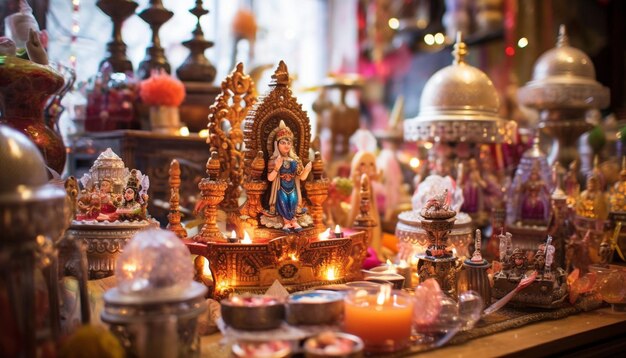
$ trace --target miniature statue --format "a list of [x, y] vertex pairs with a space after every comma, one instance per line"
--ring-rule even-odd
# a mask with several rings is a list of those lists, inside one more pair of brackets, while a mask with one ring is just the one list
[[577, 177], [578, 169], [578, 161], [574, 160], [569, 166], [569, 170], [566, 172], [563, 185], [564, 185], [564, 190], [567, 196], [567, 202], [568, 206], [573, 207], [580, 193], [580, 184]]
[[476, 159], [473, 158], [468, 161], [467, 169], [458, 185], [462, 188], [464, 200], [461, 210], [462, 211], [470, 215], [475, 221], [482, 223], [487, 219], [485, 204], [485, 194], [488, 185], [486, 181], [483, 179]]
[[620, 172], [620, 177], [619, 181], [615, 183], [609, 194], [610, 212], [626, 212], [626, 157], [623, 157], [622, 162], [622, 168]]
[[577, 268], [580, 270], [581, 274], [588, 272], [588, 266], [592, 264], [589, 252], [589, 248], [591, 231], [587, 231], [587, 232], [581, 241], [576, 233], [571, 236], [566, 244], [565, 265], [565, 269], [569, 272]]
[[525, 273], [527, 269], [527, 258], [524, 253], [520, 248], [515, 248], [512, 253], [509, 259], [509, 263], [511, 267], [511, 271], [508, 278], [515, 279], [520, 279]]
[[595, 175], [591, 175], [587, 180], [587, 189], [579, 195], [576, 205], [576, 215], [586, 218], [604, 220], [608, 217], [608, 206], [604, 194], [600, 189], [600, 184], [599, 180]]
[[540, 246], [540, 247], [535, 254], [533, 258], [533, 264], [534, 268], [538, 273], [543, 274], [546, 266], [546, 254], [544, 248], [545, 247]]
[[143, 193], [144, 189], [140, 183], [140, 174], [136, 169], [132, 169], [123, 194], [123, 200], [121, 206], [116, 211], [116, 217], [121, 221], [127, 220], [129, 221], [146, 219], [147, 194]]
[[98, 189], [100, 197], [101, 209], [100, 208], [101, 214], [110, 215], [115, 213], [122, 200], [121, 196], [113, 193], [113, 184], [111, 178], [102, 178], [98, 184], [99, 188]]
[[483, 259], [481, 253], [481, 247], [482, 235], [480, 230], [476, 228], [475, 235], [475, 250], [472, 256], [471, 261], [471, 262], [476, 263], [482, 263]]
[[[306, 208], [303, 209], [300, 183], [307, 178], [312, 168], [312, 162], [303, 167], [302, 162], [293, 149], [294, 141], [294, 134], [281, 119], [280, 125], [270, 135], [274, 144], [274, 151], [268, 162], [268, 170], [267, 179], [272, 183], [269, 204], [269, 211], [263, 214], [261, 222], [269, 227], [281, 228], [285, 231], [300, 231], [302, 227], [297, 218], [306, 214]], [[277, 215], [282, 218], [282, 223], [276, 220]]]
[[547, 209], [549, 192], [548, 188], [541, 177], [539, 171], [539, 162], [535, 162], [531, 170], [531, 172], [527, 181], [523, 183], [519, 189], [521, 196], [520, 218], [523, 223], [544, 225], [547, 219], [546, 215], [548, 211]]
[[100, 197], [97, 193], [93, 192], [88, 192], [87, 190], [83, 189], [77, 201], [77, 207], [78, 211], [76, 215], [76, 219], [81, 221], [92, 220], [96, 220], [100, 213], [101, 202], [100, 201]]
[[601, 242], [598, 253], [600, 257], [600, 261], [599, 265], [603, 267], [609, 267], [613, 254], [613, 250], [609, 241], [606, 238]]
[[555, 249], [554, 245], [550, 244], [552, 243], [552, 237], [548, 235], [544, 250], [545, 254], [545, 269], [542, 271], [545, 273], [550, 273], [551, 271], [551, 267], [554, 261], [554, 257], [556, 249]]

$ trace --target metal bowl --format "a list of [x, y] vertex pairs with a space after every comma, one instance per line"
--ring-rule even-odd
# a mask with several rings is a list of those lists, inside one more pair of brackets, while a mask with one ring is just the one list
[[232, 346], [232, 353], [234, 357], [250, 358], [251, 357], [274, 358], [281, 358], [290, 357], [292, 350], [291, 345], [288, 341], [278, 340], [273, 341], [239, 341]]
[[337, 292], [321, 290], [314, 290], [295, 293], [289, 296], [287, 303], [287, 322], [293, 325], [313, 325], [336, 324], [340, 319], [343, 313], [344, 306], [343, 299], [343, 295]]
[[[364, 345], [362, 340], [357, 336], [345, 333], [333, 332], [325, 332], [308, 339], [304, 344], [305, 358], [327, 358], [332, 357], [336, 358], [340, 357], [345, 358], [356, 358], [363, 357], [363, 349]], [[343, 345], [347, 344], [350, 349], [345, 351], [336, 349], [333, 347], [328, 348], [328, 343], [332, 343], [334, 341], [343, 341]]]
[[[244, 296], [234, 296], [228, 299], [221, 301], [221, 313], [224, 323], [235, 329], [244, 330], [267, 330], [277, 328], [281, 325], [285, 317], [285, 308], [284, 303], [276, 299], [272, 299], [259, 295], [246, 295]], [[267, 301], [262, 303], [256, 303], [263, 300]]]

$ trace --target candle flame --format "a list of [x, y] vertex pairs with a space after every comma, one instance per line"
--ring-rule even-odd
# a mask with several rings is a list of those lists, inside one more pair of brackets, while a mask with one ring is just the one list
[[327, 228], [325, 231], [319, 234], [319, 240], [328, 240], [330, 237], [331, 233], [330, 228]]
[[123, 267], [123, 271], [124, 271], [127, 273], [132, 273], [136, 271], [137, 270], [137, 266], [135, 263], [131, 262], [129, 263], [124, 263]]
[[457, 252], [456, 248], [452, 248], [453, 257], [456, 257], [457, 256]]
[[207, 138], [209, 134], [209, 133], [208, 129], [204, 129], [200, 131], [199, 131], [198, 135], [202, 138]]
[[202, 275], [206, 276], [210, 276], [211, 274], [211, 272], [209, 267], [209, 263], [208, 259], [207, 259], [203, 257], [202, 259], [203, 263]]
[[252, 242], [252, 241], [248, 233], [244, 229], [244, 238], [241, 242], [241, 243], [246, 244], [251, 244]]
[[340, 234], [342, 232], [341, 229], [340, 225], [337, 224], [335, 227], [334, 232], [336, 234]]
[[378, 293], [376, 301], [377, 305], [382, 305], [390, 299], [392, 286], [388, 284], [384, 284], [380, 286], [380, 288], [379, 293]]
[[398, 266], [401, 268], [407, 268], [409, 266], [406, 260], [402, 259], [401, 261], [400, 259], [400, 262]]
[[235, 230], [232, 230], [231, 233], [231, 238], [235, 238], [237, 237], [236, 234]]
[[328, 267], [326, 273], [326, 279], [329, 280], [336, 280], [337, 278], [337, 269], [334, 267]]
[[292, 261], [298, 261], [298, 256], [297, 258], [296, 254], [293, 254], [293, 253], [289, 255], [289, 256]]
[[181, 136], [189, 136], [190, 134], [190, 132], [187, 126], [182, 126], [179, 130], [180, 137]]

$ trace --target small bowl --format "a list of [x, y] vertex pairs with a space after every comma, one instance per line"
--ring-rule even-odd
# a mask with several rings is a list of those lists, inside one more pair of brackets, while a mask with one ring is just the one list
[[258, 295], [243, 295], [241, 296], [234, 296], [228, 299], [221, 301], [221, 313], [224, 323], [233, 328], [241, 330], [249, 330], [253, 331], [274, 329], [279, 327], [285, 318], [285, 308], [283, 302], [274, 298]]
[[232, 347], [232, 353], [234, 357], [249, 358], [281, 358], [290, 357], [292, 352], [291, 344], [289, 342], [281, 340], [276, 340], [274, 341], [242, 341], [235, 343]]
[[288, 323], [294, 325], [315, 325], [336, 324], [341, 318], [344, 306], [343, 299], [343, 295], [337, 292], [321, 290], [312, 290], [303, 292], [295, 293], [289, 296], [287, 303], [286, 314]]
[[386, 274], [384, 275], [379, 275], [366, 277], [365, 280], [369, 282], [374, 282], [383, 284], [387, 283], [391, 283], [394, 289], [403, 289], [405, 279], [404, 276], [397, 274]]
[[363, 351], [364, 345], [362, 340], [357, 336], [345, 333], [335, 332], [324, 332], [316, 336], [310, 338], [306, 341], [303, 346], [306, 358], [358, 358], [363, 357]]

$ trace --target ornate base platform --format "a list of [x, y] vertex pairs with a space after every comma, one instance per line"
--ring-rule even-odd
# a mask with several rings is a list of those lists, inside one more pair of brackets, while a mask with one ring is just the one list
[[[513, 306], [534, 307], [552, 309], [558, 308], [564, 306], [568, 291], [566, 280], [566, 273], [561, 267], [548, 274], [537, 276], [536, 280], [527, 287], [514, 296], [509, 305]], [[505, 277], [501, 272], [494, 276], [494, 285], [492, 289], [492, 296], [497, 299], [501, 298], [516, 288], [519, 284], [520, 278]]]
[[[420, 246], [424, 248], [428, 246], [428, 237], [426, 231], [421, 226], [421, 222], [422, 218], [417, 210], [401, 212], [398, 216], [399, 220], [396, 229], [395, 234], [399, 241], [411, 244], [415, 246]], [[464, 213], [458, 213], [452, 230], [448, 235], [448, 248], [455, 248], [458, 256], [470, 257], [468, 249], [470, 244], [473, 240], [472, 223], [470, 216]]]
[[[86, 248], [88, 264], [88, 275], [89, 279], [101, 279], [110, 276], [114, 274], [117, 256], [121, 253], [125, 245], [138, 231], [152, 227], [158, 227], [158, 222], [153, 219], [148, 220], [127, 222], [100, 222], [94, 221], [86, 222], [74, 220], [65, 235], [69, 240], [81, 240]], [[60, 257], [60, 263], [61, 267], [71, 267], [75, 264], [71, 262], [71, 258], [64, 257]]]
[[213, 298], [219, 300], [227, 297], [232, 293], [246, 292], [263, 293], [277, 280], [289, 291], [297, 291], [328, 284], [342, 283], [361, 278], [361, 265], [366, 253], [367, 245], [365, 232], [346, 233], [345, 238], [333, 238], [320, 241], [317, 236], [308, 238], [300, 233], [291, 233], [263, 242], [255, 242], [250, 244], [213, 242], [204, 243], [186, 240], [186, 243], [192, 254], [203, 256], [208, 260], [213, 280], [213, 291], [209, 293]]
[[420, 282], [421, 283], [430, 278], [434, 278], [439, 284], [443, 292], [451, 297], [456, 298], [457, 274], [459, 266], [457, 257], [441, 258], [436, 258], [423, 255], [419, 255], [419, 260], [417, 266]]

